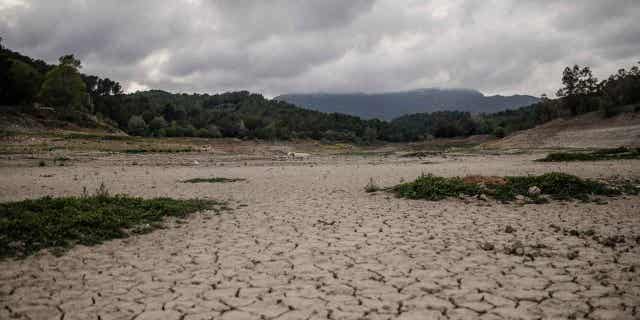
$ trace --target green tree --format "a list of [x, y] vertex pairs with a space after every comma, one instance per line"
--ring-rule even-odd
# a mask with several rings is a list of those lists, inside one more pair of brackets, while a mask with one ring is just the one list
[[565, 98], [566, 103], [570, 110], [572, 115], [577, 115], [579, 110], [580, 105], [584, 100], [585, 96], [598, 92], [598, 80], [593, 76], [589, 67], [582, 67], [575, 65], [571, 68], [567, 66], [563, 72], [562, 83], [565, 86], [557, 91], [557, 96]]
[[131, 134], [138, 135], [144, 135], [145, 132], [147, 128], [147, 124], [146, 123], [142, 117], [137, 115], [133, 115], [129, 120], [128, 123], [128, 129]]
[[40, 87], [42, 83], [42, 74], [30, 65], [18, 60], [12, 60], [11, 65], [9, 69], [10, 89], [15, 100], [14, 103], [24, 103], [24, 104], [33, 102], [36, 98]]
[[364, 130], [363, 134], [363, 138], [365, 142], [369, 143], [373, 143], [377, 138], [377, 130], [374, 128], [368, 127]]
[[77, 70], [81, 68], [82, 68], [81, 62], [80, 60], [75, 58], [76, 57], [72, 54], [68, 54], [68, 55], [61, 56], [59, 59], [59, 65], [64, 65], [72, 67]]
[[505, 137], [506, 135], [506, 131], [504, 127], [496, 127], [493, 132], [494, 136], [501, 139]]
[[80, 67], [80, 62], [71, 55], [60, 57], [60, 64], [47, 73], [43, 82], [38, 96], [41, 101], [46, 104], [55, 108], [60, 111], [67, 112], [74, 110], [80, 110], [90, 106], [88, 96], [86, 92], [86, 85], [77, 69]]
[[149, 127], [151, 130], [156, 131], [164, 128], [168, 126], [168, 125], [165, 119], [161, 116], [155, 116], [149, 123]]

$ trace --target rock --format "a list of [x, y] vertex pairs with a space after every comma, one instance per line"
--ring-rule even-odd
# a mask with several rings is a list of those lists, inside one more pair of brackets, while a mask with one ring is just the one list
[[504, 231], [507, 233], [511, 233], [515, 232], [515, 230], [512, 226], [508, 225], [506, 226]]
[[567, 258], [570, 260], [573, 260], [579, 256], [579, 251], [575, 250], [573, 251], [572, 251], [567, 254]]
[[505, 246], [504, 250], [505, 254], [512, 255], [523, 256], [525, 252], [523, 243], [521, 241], [517, 241], [513, 243], [513, 244]]
[[481, 194], [478, 196], [478, 200], [479, 199], [483, 201], [489, 201], [489, 199], [485, 194]]
[[495, 249], [495, 247], [492, 243], [488, 242], [483, 242], [485, 243], [480, 244], [480, 248], [486, 251], [491, 251]]
[[533, 186], [528, 189], [528, 194], [531, 196], [537, 196], [541, 194], [541, 190], [540, 188], [536, 186]]
[[195, 160], [193, 162], [194, 165], [199, 165], [199, 161]]
[[516, 195], [515, 198], [517, 200], [522, 201], [526, 200], [526, 197], [522, 195]]

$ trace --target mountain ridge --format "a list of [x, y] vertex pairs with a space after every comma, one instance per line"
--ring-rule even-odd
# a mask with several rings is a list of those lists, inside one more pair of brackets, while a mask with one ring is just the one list
[[358, 116], [367, 119], [378, 119], [391, 120], [398, 117], [409, 114], [439, 111], [465, 111], [475, 113], [490, 113], [527, 106], [539, 102], [538, 98], [527, 95], [512, 95], [508, 96], [498, 95], [485, 95], [478, 90], [465, 88], [421, 88], [412, 90], [376, 93], [364, 93], [360, 92], [346, 93], [301, 93], [285, 94], [274, 97], [273, 100], [284, 101], [308, 109], [325, 112], [335, 112]]

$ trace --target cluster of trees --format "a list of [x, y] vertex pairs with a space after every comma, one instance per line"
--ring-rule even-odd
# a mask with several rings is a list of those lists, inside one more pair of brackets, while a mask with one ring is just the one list
[[628, 70], [621, 69], [606, 80], [598, 82], [588, 67], [575, 66], [564, 70], [562, 81], [565, 86], [557, 92], [559, 99], [549, 99], [543, 96], [540, 102], [526, 107], [489, 114], [476, 114], [458, 111], [443, 111], [402, 116], [391, 121], [369, 120], [338, 113], [326, 113], [299, 108], [286, 102], [266, 99], [261, 95], [242, 91], [211, 95], [207, 94], [174, 94], [158, 90], [124, 94], [118, 82], [80, 73], [81, 62], [72, 55], [61, 56], [57, 65], [49, 65], [41, 60], [35, 60], [2, 47], [0, 41], [0, 105], [14, 105], [33, 106], [35, 102], [55, 109], [58, 115], [68, 120], [82, 120], [77, 114], [93, 114], [132, 135], [166, 137], [229, 137], [271, 139], [310, 138], [310, 139], [367, 143], [377, 140], [392, 141], [415, 141], [433, 138], [467, 136], [475, 134], [491, 134], [502, 137], [511, 132], [526, 129], [562, 116], [570, 116], [601, 109], [607, 117], [615, 113], [616, 107], [640, 102], [640, 69], [636, 65]]
[[[389, 135], [384, 138], [393, 141], [407, 141], [418, 140], [430, 137], [466, 136], [476, 134], [491, 134], [501, 138], [510, 133], [531, 128], [561, 117], [570, 117], [599, 110], [605, 118], [615, 115], [626, 106], [640, 103], [640, 63], [628, 69], [619, 69], [617, 73], [612, 75], [605, 80], [599, 81], [593, 75], [589, 67], [574, 66], [565, 68], [562, 78], [563, 88], [559, 89], [557, 93], [558, 99], [549, 99], [546, 95], [542, 95], [540, 102], [525, 107], [488, 114], [475, 115], [463, 112], [439, 112], [407, 115], [391, 121], [392, 128]], [[640, 109], [636, 105], [635, 110]]]
[[378, 130], [387, 124], [379, 120], [363, 120], [357, 117], [340, 114], [328, 114], [299, 108], [284, 102], [265, 99], [262, 95], [250, 93], [246, 91], [234, 92], [213, 95], [203, 94], [173, 94], [158, 90], [153, 90], [125, 95], [112, 96], [105, 99], [96, 100], [95, 107], [96, 111], [104, 116], [112, 119], [122, 128], [133, 134], [151, 136], [168, 136], [231, 137], [269, 139], [280, 139], [303, 138], [367, 142], [378, 138]]

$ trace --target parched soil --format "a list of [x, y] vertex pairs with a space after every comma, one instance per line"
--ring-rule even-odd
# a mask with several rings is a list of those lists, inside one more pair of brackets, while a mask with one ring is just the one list
[[[0, 201], [7, 201], [44, 196], [78, 195], [103, 183], [113, 192], [145, 197], [204, 198], [228, 200], [233, 210], [219, 215], [207, 212], [194, 215], [184, 224], [170, 222], [165, 229], [92, 247], [75, 247], [58, 258], [46, 252], [20, 260], [0, 261], [0, 319], [446, 319], [638, 319], [640, 315], [640, 196], [607, 199], [607, 203], [554, 202], [541, 205], [503, 204], [491, 201], [453, 199], [437, 202], [398, 199], [384, 192], [366, 193], [363, 188], [372, 177], [378, 185], [388, 186], [413, 179], [424, 172], [445, 176], [483, 175], [488, 176], [521, 175], [560, 171], [590, 178], [619, 176], [640, 178], [640, 161], [632, 160], [563, 164], [533, 162], [542, 155], [465, 156], [429, 157], [429, 161], [392, 157], [343, 157], [325, 156], [296, 161], [278, 161], [254, 159], [231, 160], [207, 154], [145, 155], [114, 155], [73, 161], [67, 166], [38, 167], [30, 160], [13, 156], [0, 162]], [[186, 184], [179, 181], [209, 177], [242, 178], [246, 181], [215, 184]]]
[[626, 113], [610, 118], [603, 118], [599, 112], [593, 112], [568, 119], [557, 119], [531, 129], [520, 131], [503, 139], [489, 142], [484, 145], [485, 147], [502, 149], [517, 148], [525, 149], [536, 148], [611, 148], [623, 146], [640, 147], [640, 113]]

